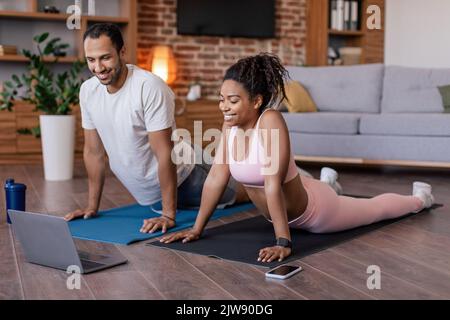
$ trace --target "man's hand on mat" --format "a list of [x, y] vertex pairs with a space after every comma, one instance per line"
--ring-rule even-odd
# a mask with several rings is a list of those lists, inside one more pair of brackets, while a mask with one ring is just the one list
[[278, 246], [275, 246], [271, 247], [267, 247], [260, 250], [259, 254], [258, 261], [267, 262], [271, 262], [277, 259], [280, 261], [287, 257], [291, 254], [291, 249], [289, 248]]
[[97, 211], [98, 210], [91, 209], [87, 208], [89, 209], [79, 209], [75, 211], [69, 213], [63, 218], [67, 221], [69, 221], [75, 219], [81, 218], [88, 219], [96, 215]]
[[182, 242], [185, 243], [199, 239], [200, 235], [201, 234], [197, 232], [191, 229], [192, 230], [186, 230], [177, 232], [166, 236], [160, 239], [160, 242], [165, 243], [169, 243], [183, 239]]
[[140, 230], [140, 232], [145, 233], [152, 233], [160, 229], [161, 229], [163, 234], [164, 233], [168, 230], [167, 229], [171, 228], [175, 226], [175, 222], [174, 221], [164, 217], [155, 217], [157, 218], [153, 218], [144, 220], [143, 225]]

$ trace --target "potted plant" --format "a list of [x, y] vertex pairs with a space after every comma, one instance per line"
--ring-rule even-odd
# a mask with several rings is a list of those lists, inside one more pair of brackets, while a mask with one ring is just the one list
[[72, 64], [69, 70], [58, 74], [51, 72], [48, 64], [57, 62], [58, 58], [65, 55], [65, 50], [69, 45], [60, 42], [61, 38], [54, 38], [47, 41], [50, 33], [44, 33], [33, 38], [37, 48], [37, 54], [32, 53], [28, 50], [22, 50], [23, 55], [29, 59], [28, 71], [20, 76], [14, 74], [11, 81], [4, 82], [4, 90], [0, 95], [0, 110], [6, 109], [11, 111], [17, 97], [34, 105], [36, 110], [45, 113], [39, 116], [40, 128], [35, 128], [31, 131], [36, 136], [41, 136], [44, 166], [45, 179], [51, 181], [68, 180], [73, 177], [73, 169], [75, 134], [75, 116], [70, 114], [73, 106], [79, 104], [79, 90], [83, 81], [80, 77], [85, 65], [85, 61], [77, 61]]

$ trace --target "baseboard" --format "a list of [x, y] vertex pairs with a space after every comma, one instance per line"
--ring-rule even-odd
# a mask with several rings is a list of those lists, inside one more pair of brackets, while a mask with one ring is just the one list
[[[304, 156], [296, 155], [294, 157], [296, 161], [307, 163], [321, 163], [350, 165], [373, 166], [396, 166], [407, 167], [430, 168], [446, 168], [450, 169], [450, 162], [417, 161], [403, 160], [376, 160], [357, 158], [334, 157], [312, 156]], [[42, 154], [32, 153], [30, 154], [0, 154], [0, 165], [12, 165], [35, 164], [42, 164]], [[75, 155], [75, 161], [81, 161], [83, 157], [82, 153], [77, 152]]]
[[350, 164], [366, 166], [395, 166], [408, 167], [431, 168], [450, 168], [450, 162], [419, 161], [403, 160], [377, 160], [357, 158], [333, 157], [311, 156], [303, 156], [295, 155], [295, 160], [306, 163], [319, 163], [342, 164]]
[[[42, 164], [43, 162], [43, 158], [41, 153], [24, 153], [22, 154], [0, 154], [0, 165], [16, 165], [37, 164]], [[82, 160], [83, 156], [83, 154], [79, 152], [75, 152], [75, 161], [77, 161]]]

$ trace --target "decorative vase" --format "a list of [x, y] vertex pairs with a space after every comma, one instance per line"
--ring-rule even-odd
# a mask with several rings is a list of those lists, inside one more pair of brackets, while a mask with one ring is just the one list
[[44, 170], [45, 180], [50, 181], [60, 181], [72, 179], [73, 175], [74, 156], [75, 136], [75, 115], [40, 115], [40, 121], [42, 148], [44, 164]]
[[187, 96], [187, 100], [190, 101], [195, 101], [201, 98], [201, 88], [200, 84], [197, 83], [190, 86], [189, 91]]

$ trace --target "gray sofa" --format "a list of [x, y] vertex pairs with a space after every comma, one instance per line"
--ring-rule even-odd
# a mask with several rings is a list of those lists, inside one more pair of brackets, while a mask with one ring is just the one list
[[388, 160], [450, 162], [450, 114], [445, 112], [437, 86], [450, 84], [450, 69], [428, 69], [388, 66], [381, 64], [368, 64], [366, 65], [331, 67], [288, 67], [291, 78], [299, 82], [307, 89], [318, 108], [319, 112], [307, 113], [295, 113], [283, 112], [290, 134], [294, 155], [314, 157], [353, 158], [371, 160]]

